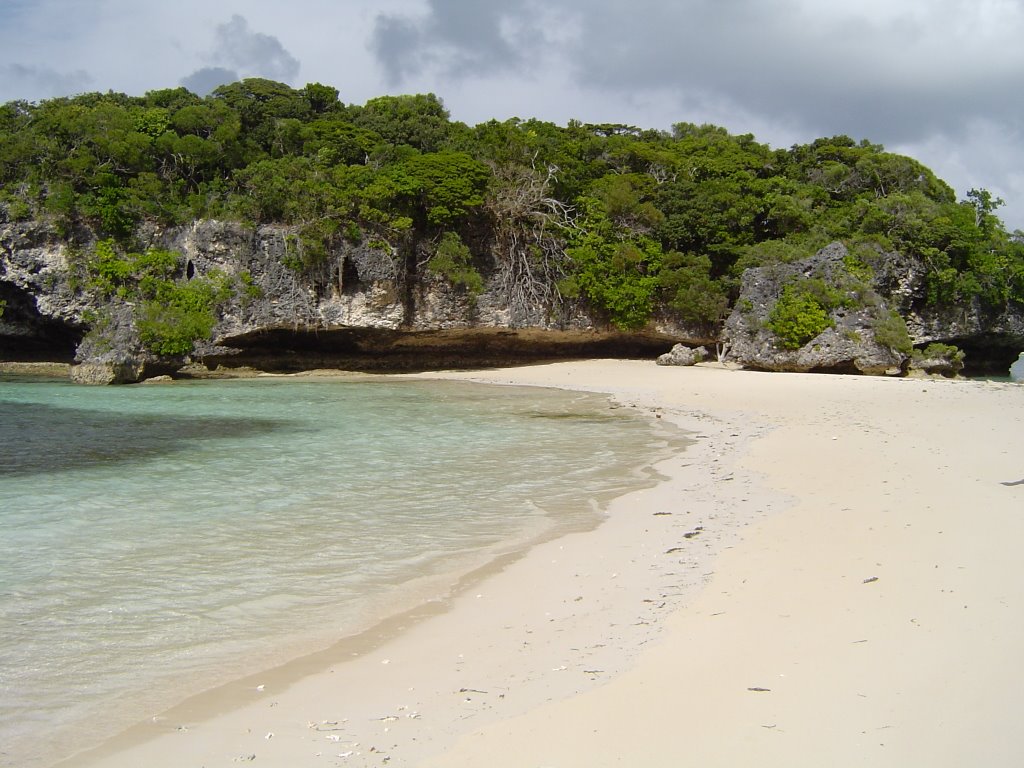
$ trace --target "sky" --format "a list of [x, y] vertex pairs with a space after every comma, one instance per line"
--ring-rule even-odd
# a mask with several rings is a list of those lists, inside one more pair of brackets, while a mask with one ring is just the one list
[[315, 81], [338, 88], [343, 102], [360, 104], [379, 95], [433, 92], [443, 100], [453, 118], [470, 124], [511, 117], [622, 123], [667, 131], [677, 122], [712, 123], [780, 148], [842, 133], [917, 158], [953, 186], [962, 199], [970, 188], [984, 187], [1006, 202], [998, 212], [1011, 230], [1024, 227], [1024, 0], [704, 0], [292, 0], [288, 3], [266, 0], [0, 0], [0, 102], [112, 90], [139, 96], [149, 90], [183, 85], [200, 94], [239, 77], [265, 77], [298, 86]]

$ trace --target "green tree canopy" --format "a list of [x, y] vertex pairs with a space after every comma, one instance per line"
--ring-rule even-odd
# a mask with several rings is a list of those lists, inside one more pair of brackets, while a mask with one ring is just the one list
[[[564, 126], [527, 117], [488, 121], [472, 127], [452, 120], [440, 99], [432, 94], [380, 96], [360, 105], [343, 103], [335, 87], [315, 82], [298, 88], [258, 77], [220, 86], [206, 98], [179, 87], [149, 91], [140, 98], [111, 92], [0, 105], [0, 220], [50, 219], [68, 239], [84, 245], [110, 237], [130, 253], [146, 250], [135, 241], [146, 222], [180, 224], [198, 217], [232, 218], [257, 224], [278, 223], [292, 228], [299, 253], [288, 257], [298, 269], [328, 262], [343, 242], [370, 243], [404, 254], [408, 270], [432, 258], [435, 272], [472, 291], [476, 274], [505, 291], [511, 304], [524, 307], [529, 301], [578, 302], [621, 327], [639, 327], [660, 313], [694, 324], [715, 325], [734, 303], [741, 274], [747, 268], [805, 257], [832, 240], [901, 253], [917, 261], [926, 274], [927, 295], [913, 299], [934, 305], [967, 304], [995, 314], [1009, 302], [1024, 302], [1024, 235], [1008, 233], [997, 215], [1003, 201], [984, 188], [972, 189], [958, 202], [953, 190], [920, 163], [865, 140], [835, 135], [780, 150], [716, 126], [679, 122], [666, 132], [623, 124], [570, 122]], [[815, 327], [812, 297], [793, 295], [778, 310], [780, 324]]]

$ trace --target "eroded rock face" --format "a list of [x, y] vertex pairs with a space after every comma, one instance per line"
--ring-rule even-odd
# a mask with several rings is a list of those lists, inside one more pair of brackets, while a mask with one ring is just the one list
[[870, 322], [855, 312], [838, 318], [836, 327], [827, 329], [796, 350], [785, 349], [779, 345], [778, 340], [770, 331], [763, 329], [744, 334], [733, 331], [729, 338], [731, 360], [749, 368], [772, 371], [860, 373], [878, 375], [898, 375], [907, 357], [878, 343], [873, 339]]
[[71, 380], [77, 383], [87, 385], [102, 385], [134, 383], [143, 379], [143, 366], [136, 362], [86, 362], [71, 367], [70, 374]]
[[[915, 345], [939, 340], [966, 348], [977, 339], [979, 355], [1024, 348], [1024, 308], [1010, 308], [997, 318], [976, 307], [928, 308], [924, 299], [924, 276], [922, 264], [895, 254], [880, 254], [872, 263], [869, 304], [832, 308], [830, 326], [795, 350], [786, 348], [768, 327], [768, 319], [787, 281], [811, 278], [835, 282], [845, 274], [848, 251], [836, 243], [803, 262], [750, 270], [743, 276], [741, 294], [719, 337], [710, 329], [688, 329], [666, 315], [657, 315], [643, 333], [619, 334], [587, 313], [582, 305], [511, 307], [502, 290], [498, 264], [480, 264], [485, 290], [474, 297], [423, 267], [429, 254], [400, 254], [382, 242], [342, 243], [314, 268], [301, 266], [294, 229], [276, 225], [249, 227], [236, 223], [205, 220], [167, 229], [153, 225], [141, 230], [139, 248], [155, 247], [181, 253], [179, 280], [226, 274], [237, 288], [233, 297], [219, 306], [211, 339], [196, 343], [191, 359], [257, 365], [295, 354], [294, 364], [344, 365], [347, 343], [362, 360], [398, 349], [393, 359], [424, 361], [436, 352], [438, 365], [457, 365], [463, 351], [468, 359], [505, 363], [560, 354], [646, 354], [680, 341], [688, 347], [724, 342], [730, 349], [728, 361], [763, 370], [897, 373], [906, 369], [906, 355], [877, 340], [878, 313], [895, 309], [905, 319]], [[83, 278], [82, 260], [91, 247], [88, 233], [78, 233], [78, 250], [44, 222], [1, 222], [0, 227], [0, 297], [9, 306], [0, 321], [0, 353], [11, 359], [54, 359], [94, 366], [78, 370], [77, 379], [127, 381], [162, 373], [185, 361], [154, 356], [141, 344], [131, 297], [99, 299]]]
[[910, 309], [905, 315], [907, 326], [916, 343], [921, 344], [934, 341], [945, 342], [963, 340], [970, 344], [971, 340], [1003, 338], [1009, 343], [1016, 339], [1024, 347], [1024, 307], [1011, 305], [997, 313], [986, 311], [977, 301], [939, 309], [917, 306]]
[[[747, 367], [764, 370], [801, 372], [814, 371], [855, 372], [870, 374], [899, 374], [907, 356], [876, 340], [876, 328], [880, 314], [890, 308], [885, 298], [872, 289], [874, 295], [865, 299], [865, 306], [856, 308], [840, 307], [829, 312], [832, 325], [795, 349], [789, 349], [769, 326], [772, 312], [786, 285], [800, 280], [817, 279], [831, 287], [839, 286], [848, 274], [847, 260], [849, 253], [843, 244], [833, 243], [808, 260], [747, 270], [742, 278], [740, 295], [735, 308], [725, 322], [724, 336], [730, 347], [730, 359]], [[899, 285], [902, 292], [911, 295], [912, 289], [893, 277], [893, 268], [888, 274], [876, 275], [872, 286], [887, 283]], [[900, 257], [894, 256], [884, 263], [897, 264]]]
[[76, 365], [72, 366], [70, 376], [73, 381], [84, 384], [120, 384], [137, 382], [150, 375], [174, 369], [182, 364], [182, 358], [164, 358], [147, 351], [141, 342], [135, 323], [133, 307], [123, 300], [113, 299], [104, 308], [102, 323], [95, 326], [84, 336], [75, 353]]
[[[723, 329], [724, 340], [731, 346], [730, 359], [747, 367], [778, 371], [825, 371], [894, 374], [907, 372], [912, 364], [908, 343], [920, 348], [933, 342], [957, 345], [970, 356], [975, 353], [986, 368], [1005, 358], [1007, 365], [1024, 345], [1024, 307], [1011, 304], [997, 312], [983, 308], [978, 302], [937, 308], [927, 305], [925, 265], [896, 253], [873, 253], [869, 265], [862, 264], [841, 243], [833, 243], [806, 260], [748, 270], [743, 276], [740, 296]], [[787, 284], [814, 279], [840, 292], [847, 300], [829, 309], [830, 326], [791, 350], [770, 327], [772, 313]], [[952, 360], [925, 360], [914, 367], [949, 376], [964, 367], [963, 357]], [[893, 312], [905, 321], [906, 333], [894, 334]]]
[[676, 344], [669, 352], [659, 356], [656, 360], [657, 365], [670, 366], [692, 366], [705, 360], [708, 354], [705, 347], [690, 348], [682, 344]]
[[78, 325], [90, 306], [89, 298], [76, 289], [69, 277], [71, 251], [53, 228], [42, 222], [0, 224], [0, 281], [21, 290], [32, 297], [39, 317]]
[[955, 377], [964, 369], [964, 353], [953, 347], [944, 347], [944, 345], [931, 345], [922, 351], [916, 351], [909, 362], [908, 375]]
[[8, 360], [42, 360], [70, 362], [85, 330], [84, 316], [89, 303], [76, 292], [68, 279], [68, 250], [56, 241], [56, 232], [41, 224], [23, 225], [0, 222], [0, 301], [4, 304], [0, 318], [0, 353]]
[[283, 226], [264, 226], [252, 231], [239, 224], [201, 221], [184, 230], [155, 234], [154, 240], [163, 247], [183, 253], [200, 276], [215, 270], [231, 275], [248, 274], [255, 291], [248, 300], [228, 304], [214, 331], [214, 344], [230, 345], [232, 339], [259, 330], [303, 328], [328, 331], [346, 328], [415, 331], [518, 327], [551, 330], [591, 328], [595, 325], [589, 316], [554, 317], [539, 308], [526, 321], [511, 316], [493, 281], [486, 284], [482, 294], [472, 299], [462, 290], [422, 269], [410, 275], [402, 255], [380, 243], [341, 243], [326, 261], [310, 271], [289, 268], [289, 240], [294, 232]]
[[[139, 248], [159, 248], [181, 253], [179, 280], [226, 275], [237, 288], [235, 296], [219, 306], [211, 340], [196, 343], [192, 358], [220, 363], [275, 364], [274, 355], [283, 358], [279, 365], [344, 365], [352, 359], [365, 366], [417, 366], [434, 354], [439, 365], [457, 365], [464, 352], [466, 360], [497, 362], [568, 354], [623, 353], [632, 342], [638, 355], [689, 337], [687, 330], [662, 320], [643, 335], [622, 334], [602, 327], [578, 307], [564, 307], [556, 314], [547, 307], [520, 307], [513, 313], [501, 295], [499, 280], [492, 274], [482, 294], [474, 297], [422, 268], [424, 253], [409, 259], [381, 242], [342, 243], [314, 268], [301, 267], [294, 230], [284, 226], [247, 227], [241, 224], [206, 220], [179, 227], [149, 226], [141, 231]], [[0, 285], [18, 286], [43, 315], [78, 329], [75, 380], [100, 383], [135, 381], [170, 370], [186, 361], [164, 358], [148, 353], [139, 337], [135, 307], [129, 298], [96, 299], [75, 275], [68, 248], [45, 224], [5, 224], [0, 255]]]

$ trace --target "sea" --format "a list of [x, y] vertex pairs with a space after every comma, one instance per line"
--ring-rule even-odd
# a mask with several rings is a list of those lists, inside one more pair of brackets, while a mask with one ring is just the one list
[[598, 524], [608, 499], [654, 481], [649, 467], [682, 439], [667, 426], [591, 393], [392, 378], [262, 378], [93, 388], [10, 376], [0, 378], [0, 766], [38, 768], [91, 746], [196, 694], [326, 647], [416, 604], [443, 600], [461, 576], [546, 538]]

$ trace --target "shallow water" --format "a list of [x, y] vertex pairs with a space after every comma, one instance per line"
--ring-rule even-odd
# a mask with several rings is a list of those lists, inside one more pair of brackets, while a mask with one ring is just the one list
[[457, 574], [558, 527], [591, 525], [599, 513], [594, 502], [643, 483], [639, 472], [673, 439], [627, 409], [609, 409], [604, 398], [586, 394], [441, 382], [260, 380], [87, 389], [62, 383], [0, 380], [0, 765], [32, 766], [71, 752], [161, 710], [190, 694], [357, 632], [401, 602], [403, 585], [425, 575], [447, 576], [429, 588], [441, 591]]

